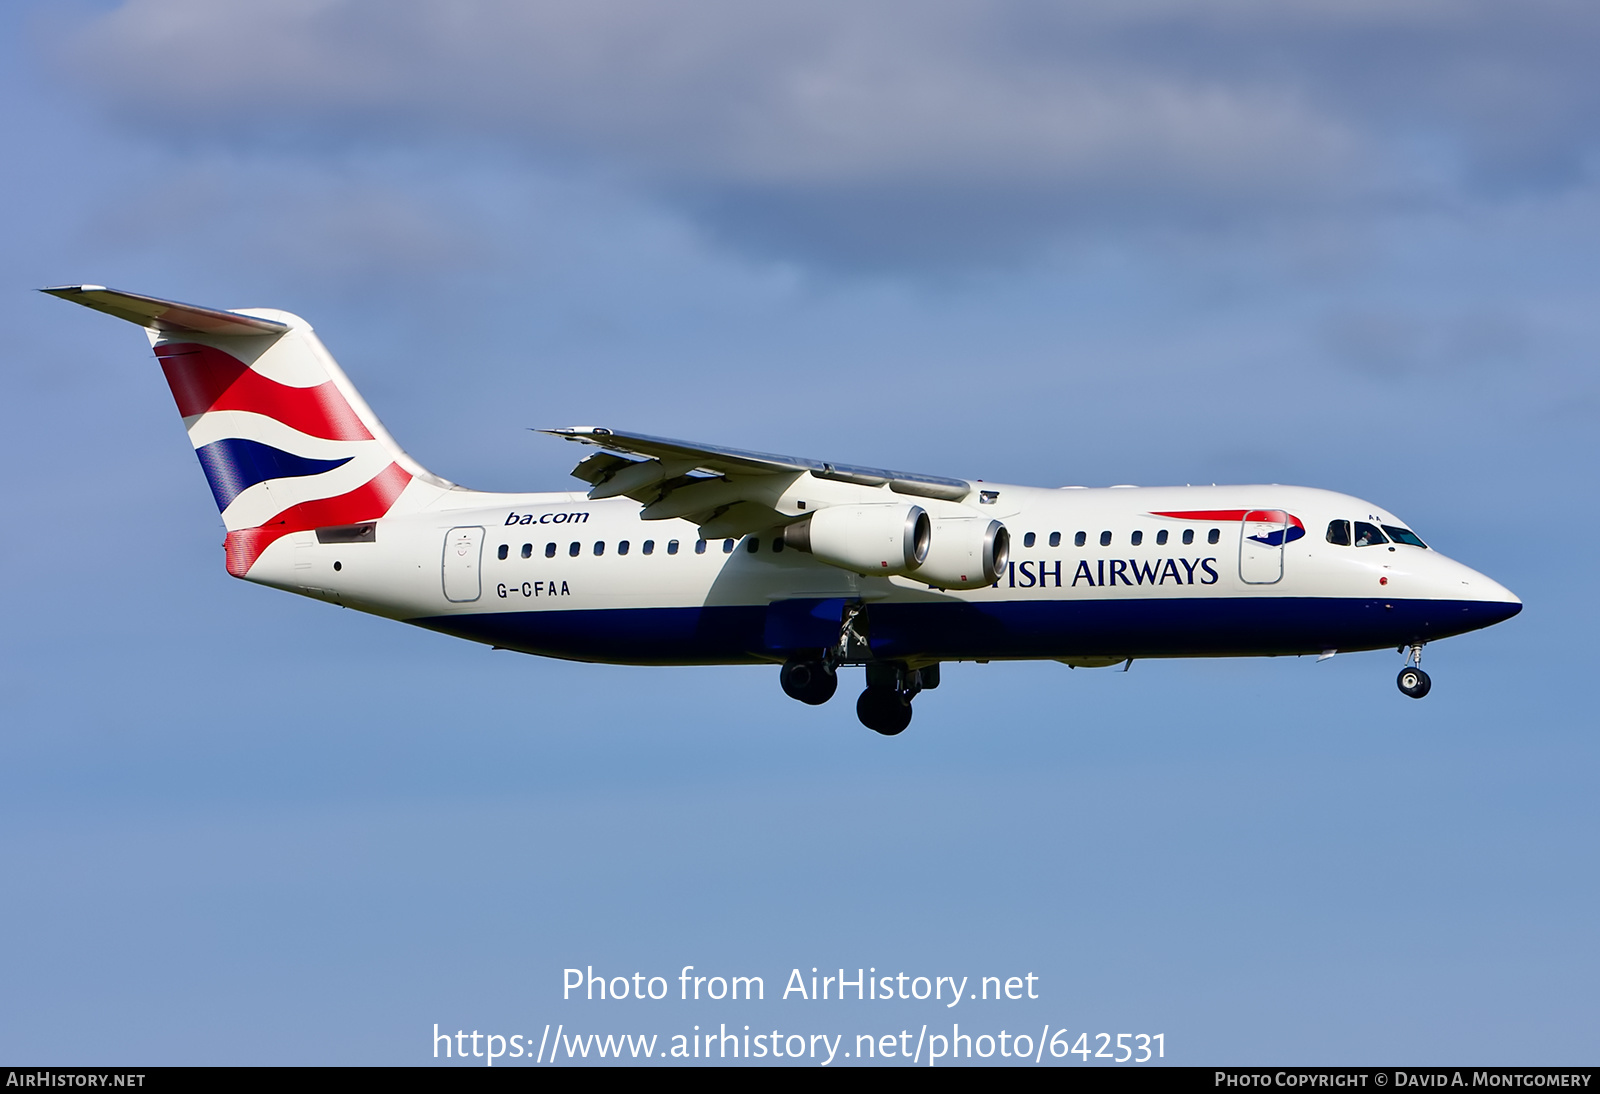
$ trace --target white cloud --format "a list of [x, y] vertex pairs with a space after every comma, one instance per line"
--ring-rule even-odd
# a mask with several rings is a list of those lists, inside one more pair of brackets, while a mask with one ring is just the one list
[[530, 3], [507, 0], [132, 0], [78, 34], [69, 51], [127, 121], [174, 139], [251, 144], [269, 140], [510, 145], [547, 163], [611, 172], [677, 200], [724, 234], [824, 239], [862, 236], [862, 219], [901, 221], [876, 244], [894, 250], [896, 239], [1037, 237], [1070, 222], [1249, 218], [1264, 210], [1336, 208], [1378, 196], [1428, 199], [1448, 171], [1417, 172], [1417, 159], [1443, 155], [1453, 170], [1502, 181], [1570, 178], [1581, 172], [1600, 98], [1588, 74], [1598, 27], [1590, 9], [1560, 0], [1534, 0], [1513, 12], [1485, 2], [1264, 3], [1258, 0], [1044, 4], [1028, 0], [865, 5], [834, 0], [780, 7], [719, 0]]

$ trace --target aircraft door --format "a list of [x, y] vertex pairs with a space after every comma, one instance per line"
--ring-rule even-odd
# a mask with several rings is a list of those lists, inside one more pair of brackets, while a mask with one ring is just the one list
[[453, 528], [445, 535], [442, 568], [443, 591], [447, 600], [456, 603], [464, 603], [478, 600], [481, 594], [480, 576], [482, 547], [485, 534], [483, 526]]
[[1248, 511], [1243, 518], [1241, 535], [1239, 569], [1241, 580], [1248, 584], [1266, 585], [1278, 582], [1283, 576], [1283, 548], [1288, 536], [1290, 517], [1284, 510], [1266, 509]]

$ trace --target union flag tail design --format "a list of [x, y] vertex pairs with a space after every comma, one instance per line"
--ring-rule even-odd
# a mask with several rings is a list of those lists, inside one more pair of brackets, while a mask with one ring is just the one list
[[44, 289], [50, 294], [145, 326], [227, 529], [226, 562], [229, 573], [242, 577], [273, 542], [296, 531], [376, 520], [395, 511], [421, 509], [453, 485], [424, 470], [393, 441], [303, 319], [285, 312], [262, 309], [235, 312], [203, 308], [92, 286]]

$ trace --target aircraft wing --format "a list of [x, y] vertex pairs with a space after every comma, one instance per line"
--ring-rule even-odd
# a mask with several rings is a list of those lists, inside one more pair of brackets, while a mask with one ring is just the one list
[[778, 508], [780, 496], [801, 476], [871, 487], [888, 486], [894, 493], [959, 502], [973, 491], [972, 484], [964, 480], [815, 460], [615, 431], [600, 427], [574, 427], [539, 431], [606, 450], [580, 461], [571, 474], [592, 485], [588, 495], [594, 499], [625, 496], [644, 504], [644, 519], [684, 518], [696, 522], [708, 537], [742, 534], [794, 518]]

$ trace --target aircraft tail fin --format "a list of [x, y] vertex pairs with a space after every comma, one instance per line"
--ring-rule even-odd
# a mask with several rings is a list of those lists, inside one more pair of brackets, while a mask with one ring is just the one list
[[42, 291], [145, 327], [227, 528], [227, 569], [242, 577], [272, 543], [290, 533], [322, 527], [363, 523], [394, 513], [425, 508], [454, 486], [421, 467], [395, 443], [303, 318], [270, 308], [233, 311], [206, 308], [88, 285], [48, 288]]

